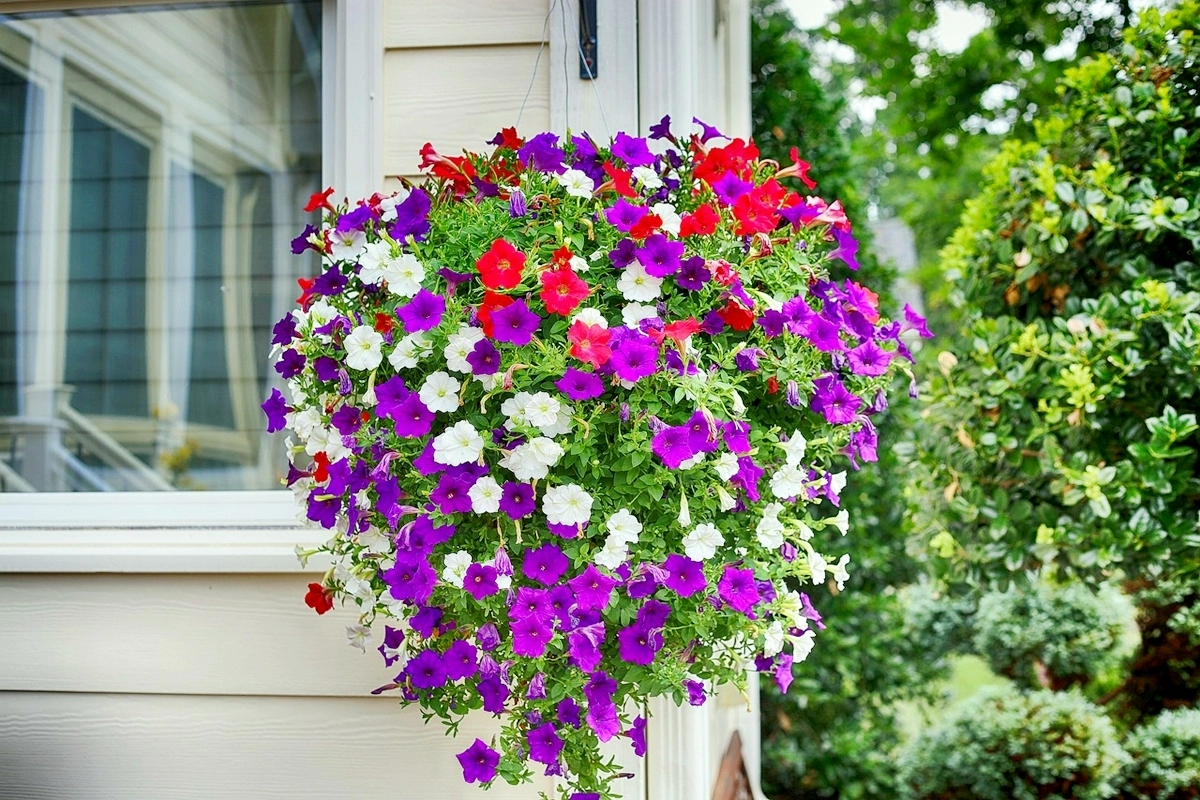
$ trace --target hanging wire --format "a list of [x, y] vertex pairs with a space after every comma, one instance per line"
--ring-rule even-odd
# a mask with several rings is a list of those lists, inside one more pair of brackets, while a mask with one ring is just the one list
[[553, 0], [544, 20], [541, 41], [540, 41], [530, 81], [520, 107], [514, 128], [515, 127], [519, 128], [524, 109], [529, 98], [536, 80], [537, 73], [542, 53], [548, 40], [548, 30], [550, 19], [559, 0]]
[[[552, 0], [551, 4], [543, 23], [543, 30], [530, 81], [520, 107], [515, 125], [519, 127], [523, 112], [535, 83], [542, 53], [547, 43], [550, 20], [556, 8], [560, 8], [562, 32], [564, 44], [570, 40], [567, 34], [568, 28], [568, 12], [564, 0]], [[596, 85], [596, 79], [586, 58], [582, 46], [577, 37], [575, 37], [577, 52], [588, 75], [596, 101], [598, 112], [605, 130], [606, 137], [612, 139], [612, 131], [607, 119], [603, 101]], [[568, 59], [564, 56], [564, 118], [569, 116], [569, 103], [571, 78], [568, 66]]]

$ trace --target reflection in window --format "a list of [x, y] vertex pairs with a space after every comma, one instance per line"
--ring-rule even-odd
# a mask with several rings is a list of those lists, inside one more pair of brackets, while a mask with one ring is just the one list
[[267, 358], [272, 324], [294, 304], [296, 277], [316, 272], [317, 266], [290, 255], [289, 239], [307, 222], [300, 209], [321, 178], [321, 1], [269, 0], [265, 2], [119, 8], [90, 13], [11, 15], [0, 18], [0, 491], [59, 491], [185, 489], [261, 489], [278, 487], [279, 443], [264, 439], [258, 403], [277, 379]]

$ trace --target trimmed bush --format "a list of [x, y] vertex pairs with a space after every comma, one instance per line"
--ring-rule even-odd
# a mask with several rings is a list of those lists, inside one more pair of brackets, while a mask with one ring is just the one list
[[1004, 687], [985, 689], [950, 713], [940, 724], [923, 732], [903, 753], [900, 760], [901, 779], [911, 798], [918, 800], [1103, 800], [1117, 796], [1115, 780], [1128, 758], [1117, 738], [1112, 724], [1101, 711], [1078, 694], [1043, 691], [1023, 692]]
[[1151, 723], [1136, 730], [1130, 735], [1125, 745], [1132, 759], [1122, 774], [1122, 798], [1141, 800], [1182, 800], [1200, 797], [1200, 708], [1165, 712]]

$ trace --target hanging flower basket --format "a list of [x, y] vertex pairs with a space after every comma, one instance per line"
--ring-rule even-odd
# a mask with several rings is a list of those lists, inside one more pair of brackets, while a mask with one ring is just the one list
[[719, 683], [744, 687], [748, 670], [768, 671], [786, 691], [793, 665], [810, 653], [821, 618], [807, 596], [790, 587], [848, 580], [848, 555], [840, 555], [848, 509], [837, 510], [846, 468], [875, 458], [874, 413], [881, 410], [907, 327], [924, 328], [909, 310], [907, 325], [881, 320], [874, 293], [850, 280], [829, 280], [834, 259], [855, 270], [857, 244], [841, 206], [789, 189], [789, 178], [814, 188], [803, 160], [784, 167], [759, 159], [755, 146], [704, 126], [680, 138], [665, 117], [647, 140], [619, 133], [610, 144], [544, 133], [524, 141], [510, 128], [497, 135], [492, 153], [446, 157], [427, 144], [421, 154], [428, 181], [388, 197], [376, 195], [349, 208], [329, 204], [330, 191], [315, 196], [309, 207], [323, 218], [294, 241], [295, 252], [319, 251], [325, 271], [303, 284], [299, 307], [274, 326], [277, 365], [291, 399], [275, 389], [264, 405], [271, 432], [289, 427], [296, 437], [287, 481], [312, 522], [334, 531], [324, 549], [336, 563], [306, 599], [321, 614], [338, 598], [360, 607], [360, 624], [347, 629], [353, 646], [375, 644], [396, 678], [383, 688], [455, 728], [467, 712], [499, 715], [503, 728], [490, 743], [475, 739], [458, 757], [466, 782], [528, 781], [536, 770], [561, 777], [562, 795], [580, 800], [618, 796], [620, 767], [601, 755], [601, 744], [621, 735], [644, 755], [647, 699], [659, 695], [700, 706]]

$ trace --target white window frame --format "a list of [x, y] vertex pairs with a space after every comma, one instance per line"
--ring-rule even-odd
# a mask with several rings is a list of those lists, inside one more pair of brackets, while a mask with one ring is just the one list
[[[295, 554], [296, 546], [313, 547], [329, 538], [331, 532], [301, 524], [291, 492], [278, 491], [209, 492], [0, 493], [0, 572], [164, 572], [259, 573], [304, 571]], [[382, 115], [383, 0], [323, 0], [322, 171], [325, 185], [335, 187], [338, 196], [361, 197], [380, 189], [383, 179]], [[0, 14], [139, 4], [141, 0], [0, 0]], [[325, 567], [312, 562], [307, 570]], [[159, 6], [173, 0], [153, 0]]]

